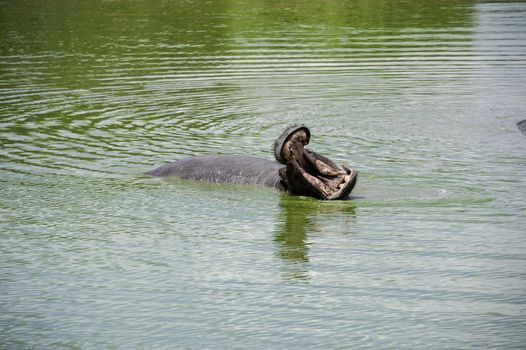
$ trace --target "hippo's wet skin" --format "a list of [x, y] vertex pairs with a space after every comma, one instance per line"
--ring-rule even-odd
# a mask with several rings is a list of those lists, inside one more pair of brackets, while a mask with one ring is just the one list
[[269, 187], [273, 187], [293, 195], [300, 195], [329, 200], [346, 198], [355, 186], [357, 178], [357, 172], [347, 168], [340, 169], [336, 164], [329, 159], [305, 148], [310, 139], [310, 130], [304, 126], [294, 126], [286, 129], [284, 133], [275, 141], [274, 148], [275, 157], [280, 163], [257, 157], [242, 155], [206, 155], [180, 160], [157, 168], [147, 174], [154, 176], [173, 176], [184, 179], [201, 180], [211, 182], [224, 182], [240, 184], [261, 184]]
[[281, 179], [278, 173], [283, 166], [276, 162], [261, 158], [251, 156], [239, 155], [203, 155], [173, 162], [162, 166], [148, 173], [149, 175], [158, 176], [173, 176], [184, 179], [189, 179], [220, 183], [224, 182], [242, 184], [263, 184], [270, 187], [278, 187]]

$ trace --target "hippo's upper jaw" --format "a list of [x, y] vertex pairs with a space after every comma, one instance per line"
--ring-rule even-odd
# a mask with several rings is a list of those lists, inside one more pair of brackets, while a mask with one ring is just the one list
[[355, 186], [357, 179], [357, 172], [347, 168], [340, 169], [336, 164], [326, 157], [320, 155], [303, 147], [309, 142], [310, 134], [308, 129], [299, 128], [287, 136], [286, 140], [282, 143], [282, 147], [279, 154], [276, 158], [286, 164], [286, 167], [280, 170], [280, 175], [283, 185], [289, 193], [296, 195], [304, 195], [326, 200], [342, 199], [347, 197]]

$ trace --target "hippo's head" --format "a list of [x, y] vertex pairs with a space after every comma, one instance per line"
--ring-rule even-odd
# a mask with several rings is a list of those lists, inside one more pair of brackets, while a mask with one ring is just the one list
[[342, 170], [332, 161], [325, 157], [305, 148], [310, 139], [310, 130], [306, 127], [302, 125], [287, 128], [279, 138], [274, 142], [274, 153], [277, 161], [287, 166], [279, 170], [283, 186], [290, 194], [308, 196], [326, 200], [343, 199], [347, 197], [355, 186], [357, 178], [357, 172], [342, 166]]

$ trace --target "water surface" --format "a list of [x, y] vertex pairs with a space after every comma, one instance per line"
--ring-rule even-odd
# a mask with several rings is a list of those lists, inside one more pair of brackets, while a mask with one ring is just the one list
[[[64, 348], [69, 349], [131, 348], [190, 349], [508, 348], [522, 348], [526, 342], [526, 204], [526, 139], [514, 125], [526, 117], [526, 3], [450, 1], [228, 1], [19, 1], [0, 1], [0, 349]], [[141, 174], [161, 164], [196, 154], [241, 153], [270, 158], [272, 141], [290, 123], [304, 123], [312, 129], [312, 149], [359, 170], [360, 179], [351, 201], [327, 202], [288, 196], [264, 188], [149, 178]]]

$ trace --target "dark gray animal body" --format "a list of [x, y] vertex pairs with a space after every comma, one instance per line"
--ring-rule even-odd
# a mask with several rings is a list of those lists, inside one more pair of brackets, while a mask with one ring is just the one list
[[202, 180], [215, 183], [255, 184], [259, 184], [280, 189], [283, 189], [278, 171], [285, 166], [276, 162], [265, 159], [252, 156], [240, 155], [204, 155], [180, 160], [162, 166], [147, 173], [148, 175], [157, 176], [173, 176], [184, 179]]
[[517, 123], [517, 127], [525, 134], [526, 134], [526, 119], [524, 120], [523, 120]]

